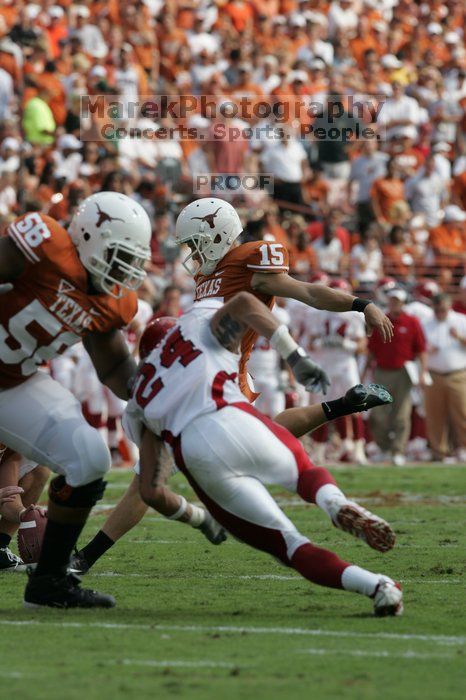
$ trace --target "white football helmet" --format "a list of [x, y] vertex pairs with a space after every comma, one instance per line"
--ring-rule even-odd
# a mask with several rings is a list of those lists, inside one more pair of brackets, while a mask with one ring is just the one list
[[151, 224], [148, 215], [141, 205], [127, 196], [116, 192], [100, 192], [89, 197], [82, 201], [71, 221], [69, 231], [72, 240], [77, 249], [82, 264], [90, 274], [92, 282], [97, 289], [119, 299], [128, 291], [137, 289], [145, 279], [144, 264], [150, 257]]
[[[242, 231], [242, 225], [239, 217], [232, 205], [222, 199], [214, 198], [202, 198], [191, 203], [182, 210], [177, 219], [175, 236], [176, 242], [180, 245], [184, 243], [190, 245], [191, 251], [183, 261], [183, 265], [190, 274], [200, 272], [205, 275], [211, 274], [220, 260], [224, 257]], [[198, 269], [193, 269], [188, 263], [193, 260], [199, 263]]]

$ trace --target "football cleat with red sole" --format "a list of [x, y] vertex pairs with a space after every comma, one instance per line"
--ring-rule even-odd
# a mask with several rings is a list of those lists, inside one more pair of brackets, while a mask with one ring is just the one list
[[389, 524], [381, 518], [373, 514], [355, 503], [350, 502], [341, 506], [332, 518], [333, 524], [338, 528], [364, 541], [372, 548], [378, 551], [383, 552], [388, 551], [394, 547], [396, 539], [395, 534]]
[[373, 596], [374, 604], [374, 615], [378, 617], [395, 616], [399, 616], [403, 614], [404, 607], [403, 604], [403, 593], [400, 584], [388, 578], [383, 576], [377, 586]]
[[17, 540], [18, 550], [23, 561], [27, 564], [34, 564], [38, 562], [46, 529], [47, 519], [45, 512], [38, 508], [34, 507], [23, 512], [20, 517], [20, 524], [17, 535]]

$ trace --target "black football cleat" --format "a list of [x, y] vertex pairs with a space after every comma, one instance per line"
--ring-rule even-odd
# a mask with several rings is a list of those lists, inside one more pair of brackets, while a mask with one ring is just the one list
[[74, 554], [71, 556], [69, 565], [68, 569], [68, 573], [75, 574], [80, 576], [84, 575], [88, 573], [91, 567], [84, 555], [82, 551], [83, 550], [79, 551], [75, 548]]
[[360, 412], [368, 410], [378, 406], [389, 404], [393, 402], [393, 398], [386, 388], [381, 385], [372, 383], [367, 385], [359, 384], [354, 386], [347, 391], [345, 395], [346, 400], [354, 412]]
[[80, 588], [80, 578], [73, 574], [68, 574], [63, 576], [49, 575], [36, 576], [31, 574], [25, 590], [24, 601], [24, 607], [29, 608], [51, 607], [56, 608], [111, 608], [115, 606], [116, 602], [113, 596], [100, 593], [95, 590]]

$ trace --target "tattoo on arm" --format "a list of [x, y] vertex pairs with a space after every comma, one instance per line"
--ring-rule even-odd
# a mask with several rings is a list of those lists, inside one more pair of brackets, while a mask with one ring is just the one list
[[230, 314], [226, 313], [219, 320], [214, 332], [215, 336], [224, 347], [232, 351], [236, 351], [244, 331], [244, 325], [240, 322], [234, 319]]

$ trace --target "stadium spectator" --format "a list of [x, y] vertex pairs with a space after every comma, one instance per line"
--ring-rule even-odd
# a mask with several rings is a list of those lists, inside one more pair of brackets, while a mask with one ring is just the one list
[[318, 259], [313, 247], [310, 243], [309, 234], [305, 228], [305, 221], [303, 217], [295, 216], [290, 219], [287, 230], [289, 239], [290, 267], [290, 271], [293, 276], [309, 281], [312, 275], [319, 267]]
[[363, 235], [361, 243], [355, 244], [351, 250], [351, 278], [356, 282], [358, 287], [362, 286], [370, 288], [382, 277], [383, 270], [382, 259], [382, 252], [379, 245], [380, 233], [378, 225], [373, 222]]
[[7, 137], [0, 143], [0, 174], [7, 172], [14, 172], [18, 171], [20, 164], [19, 152], [20, 152], [21, 145], [18, 139], [13, 137]]
[[451, 170], [451, 162], [449, 157], [451, 152], [451, 146], [446, 142], [439, 142], [432, 146], [432, 151], [434, 158], [436, 172], [442, 179], [447, 187], [450, 182], [452, 173]]
[[404, 184], [400, 178], [394, 157], [388, 161], [386, 175], [374, 180], [370, 192], [372, 199], [372, 203], [376, 219], [379, 224], [386, 228], [393, 224], [399, 223], [400, 212], [406, 211], [405, 207], [407, 207], [405, 199]]
[[161, 301], [150, 320], [162, 317], [172, 317], [176, 318], [180, 316], [182, 312], [181, 305], [181, 289], [175, 285], [169, 285], [164, 289]]
[[400, 226], [395, 226], [390, 230], [388, 242], [382, 246], [382, 250], [385, 271], [398, 279], [406, 281], [408, 277], [413, 275], [416, 251], [404, 227]]
[[361, 149], [361, 154], [352, 161], [350, 175], [348, 183], [348, 193], [350, 201], [353, 201], [353, 185], [356, 190], [355, 199], [359, 230], [361, 235], [374, 218], [374, 213], [371, 195], [371, 188], [375, 180], [381, 178], [385, 175], [386, 171], [387, 162], [389, 158], [388, 154], [378, 150], [378, 142], [374, 139], [369, 139], [363, 142]]
[[[339, 179], [347, 181], [351, 172], [350, 152], [351, 134], [355, 134], [360, 121], [348, 112], [348, 102], [345, 92], [345, 87], [343, 79], [335, 74], [329, 85], [327, 99], [323, 107], [322, 113], [317, 116], [313, 125], [316, 134], [321, 130], [326, 134], [325, 138], [317, 139], [318, 162], [324, 173], [329, 179]], [[331, 135], [337, 133], [337, 137]]]
[[0, 67], [0, 118], [2, 121], [6, 119], [10, 116], [10, 107], [11, 109], [14, 93], [14, 87], [12, 77], [7, 71]]
[[447, 199], [448, 194], [445, 185], [445, 179], [436, 171], [436, 163], [434, 155], [429, 155], [426, 159], [424, 164], [416, 175], [409, 179], [405, 184], [405, 193], [413, 214], [423, 214], [429, 227], [434, 227], [439, 224], [440, 217], [442, 208]]
[[416, 318], [405, 313], [403, 308], [407, 298], [406, 292], [400, 288], [395, 288], [387, 292], [388, 306], [388, 315], [394, 326], [394, 338], [390, 344], [384, 344], [377, 331], [369, 339], [368, 348], [369, 352], [367, 366], [374, 368], [374, 381], [387, 387], [394, 399], [393, 404], [384, 407], [377, 413], [371, 414], [370, 425], [374, 439], [381, 451], [380, 460], [390, 459], [399, 467], [405, 463], [405, 450], [410, 431], [410, 421], [412, 408], [411, 391], [413, 384], [406, 368], [406, 363], [412, 363], [416, 360], [420, 361], [419, 382], [423, 386], [426, 369], [426, 340], [420, 323]]
[[330, 187], [318, 169], [315, 168], [310, 171], [308, 176], [303, 185], [303, 191], [306, 204], [310, 206], [314, 213], [318, 214], [322, 211], [328, 209], [328, 199]]
[[341, 240], [337, 235], [336, 225], [330, 219], [323, 222], [323, 234], [313, 241], [313, 246], [318, 262], [318, 268], [325, 272], [336, 275], [340, 275], [344, 273], [346, 267], [347, 259]]
[[430, 245], [433, 252], [436, 257], [436, 261], [439, 267], [449, 269], [458, 267], [464, 269], [466, 262], [466, 233], [465, 228], [466, 216], [466, 212], [456, 205], [450, 205], [445, 208], [443, 223], [430, 231]]
[[282, 138], [275, 144], [266, 149], [261, 158], [264, 171], [274, 175], [274, 197], [276, 201], [281, 202], [299, 204], [303, 204], [302, 182], [307, 169], [307, 158], [305, 150], [298, 139], [284, 129]]
[[413, 98], [406, 95], [404, 87], [399, 80], [394, 80], [391, 85], [392, 91], [392, 95], [384, 102], [377, 121], [382, 135], [389, 139], [394, 135], [399, 127], [411, 126], [415, 128], [416, 133], [422, 121], [427, 121], [427, 115], [423, 114], [422, 109], [417, 101]]
[[50, 95], [47, 89], [41, 88], [38, 92], [37, 96], [31, 98], [25, 105], [23, 117], [23, 127], [26, 139], [32, 144], [49, 145], [53, 143], [56, 129], [56, 123], [51, 109], [48, 103]]
[[423, 327], [428, 340], [427, 351], [427, 366], [432, 378], [432, 384], [425, 387], [425, 402], [427, 433], [434, 459], [449, 461], [454, 451], [461, 462], [466, 461], [466, 316], [452, 310], [450, 295], [441, 294], [433, 299], [434, 317], [424, 322]]
[[404, 181], [408, 178], [414, 176], [424, 162], [425, 156], [421, 149], [414, 147], [416, 139], [416, 129], [412, 126], [399, 127], [394, 131], [392, 136], [387, 145], [387, 149], [393, 158], [397, 168], [400, 178]]

